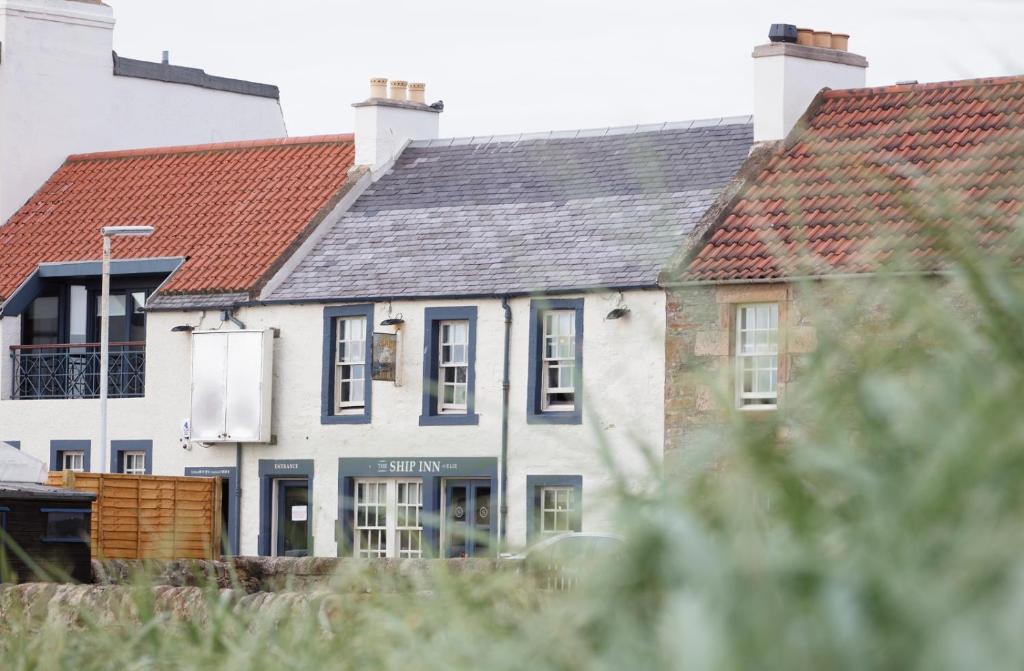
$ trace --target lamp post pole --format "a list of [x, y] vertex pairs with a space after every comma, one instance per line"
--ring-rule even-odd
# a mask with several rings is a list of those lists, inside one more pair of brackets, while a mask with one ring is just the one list
[[99, 400], [100, 404], [99, 473], [110, 472], [114, 466], [107, 461], [111, 451], [108, 442], [108, 406], [109, 384], [109, 308], [111, 245], [113, 236], [150, 236], [155, 229], [151, 226], [112, 226], [101, 228], [103, 248], [101, 278], [100, 325], [100, 381]]
[[101, 473], [107, 472], [111, 470], [107, 461], [109, 450], [107, 444], [108, 416], [109, 352], [109, 298], [111, 243], [111, 236], [104, 228], [103, 242], [100, 319], [101, 323], [100, 362], [100, 390], [99, 394], [100, 408], [100, 444], [99, 464]]

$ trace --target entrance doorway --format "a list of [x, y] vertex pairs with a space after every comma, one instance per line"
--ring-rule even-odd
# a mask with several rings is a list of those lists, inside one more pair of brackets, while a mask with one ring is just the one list
[[303, 557], [309, 555], [309, 495], [308, 482], [304, 480], [277, 480], [277, 516], [276, 555], [284, 557]]
[[450, 558], [485, 556], [489, 553], [492, 527], [491, 485], [489, 480], [447, 480], [445, 486], [445, 555]]

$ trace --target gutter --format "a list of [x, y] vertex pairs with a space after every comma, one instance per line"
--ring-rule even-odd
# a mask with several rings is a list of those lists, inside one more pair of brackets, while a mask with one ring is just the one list
[[662, 286], [666, 289], [687, 287], [710, 286], [739, 285], [778, 284], [814, 281], [864, 279], [876, 279], [882, 277], [918, 277], [951, 276], [956, 275], [955, 271], [947, 270], [934, 270], [932, 271], [907, 271], [823, 274], [813, 275], [798, 275], [769, 278], [736, 279], [732, 280], [697, 280], [664, 282]]
[[506, 546], [507, 536], [507, 525], [508, 507], [507, 503], [508, 473], [509, 421], [510, 410], [509, 406], [510, 396], [510, 363], [512, 312], [508, 300], [508, 296], [502, 296], [501, 305], [504, 312], [503, 374], [502, 381], [502, 402], [500, 476], [499, 541], [502, 547]]

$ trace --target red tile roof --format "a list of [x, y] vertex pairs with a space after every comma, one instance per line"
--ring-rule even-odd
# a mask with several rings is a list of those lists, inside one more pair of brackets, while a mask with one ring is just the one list
[[997, 244], [1024, 210], [1024, 77], [1003, 78], [823, 92], [785, 143], [758, 173], [757, 168], [703, 235], [679, 279], [702, 281], [748, 280], [870, 272], [890, 261], [907, 266], [904, 270], [938, 270], [943, 264], [946, 231], [964, 232], [983, 245]]
[[0, 230], [0, 298], [7, 298], [41, 263], [98, 260], [101, 254], [100, 228], [109, 225], [153, 225], [156, 230], [150, 238], [117, 238], [112, 245], [115, 259], [179, 257], [188, 259], [163, 287], [163, 294], [253, 291], [260, 286], [288, 250], [298, 243], [330, 208], [345, 186], [347, 172], [354, 162], [354, 142], [350, 134], [73, 155]]

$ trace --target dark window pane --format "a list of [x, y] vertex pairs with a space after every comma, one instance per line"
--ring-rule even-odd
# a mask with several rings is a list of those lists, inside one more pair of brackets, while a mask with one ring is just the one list
[[59, 540], [86, 541], [89, 532], [88, 521], [88, 514], [79, 512], [48, 512], [47, 517], [47, 527], [46, 536], [48, 540]]

